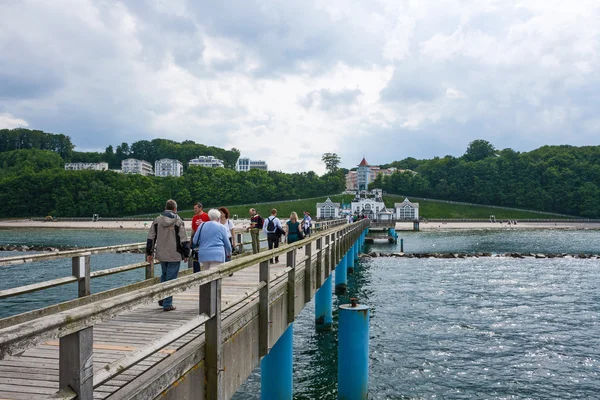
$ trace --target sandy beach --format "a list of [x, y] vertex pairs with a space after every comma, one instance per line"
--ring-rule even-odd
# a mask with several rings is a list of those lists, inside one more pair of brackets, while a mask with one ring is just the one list
[[[569, 229], [573, 230], [596, 229], [600, 229], [600, 223], [584, 222], [517, 222], [517, 225], [497, 222], [496, 223], [486, 222], [420, 222], [420, 230], [443, 230], [452, 229], [475, 230], [495, 230], [502, 229], [507, 230], [530, 229]], [[396, 223], [396, 230], [412, 230], [413, 226], [412, 222], [408, 223]]]
[[[0, 220], [0, 229], [11, 228], [54, 228], [67, 229], [113, 229], [146, 230], [150, 228], [152, 220], [142, 221], [99, 221], [95, 222], [89, 221], [58, 221], [54, 222], [38, 221], [34, 221], [26, 219], [16, 219], [14, 220]], [[234, 221], [236, 230], [244, 230], [249, 223], [249, 220]], [[191, 221], [185, 220], [185, 225], [188, 230], [191, 230]]]
[[[575, 230], [580, 229], [600, 229], [600, 223], [582, 222], [519, 222], [515, 225], [510, 225], [498, 222], [494, 223], [486, 222], [420, 222], [420, 230], [435, 230], [458, 229], [474, 230], [483, 229], [571, 229]], [[49, 228], [72, 229], [122, 229], [145, 230], [149, 229], [152, 221], [99, 221], [95, 222], [89, 221], [58, 221], [54, 222], [34, 221], [26, 219], [16, 219], [14, 220], [0, 220], [0, 229], [13, 228]], [[233, 222], [235, 223], [236, 230], [244, 230], [249, 224], [249, 220], [238, 220]], [[408, 223], [396, 223], [396, 230], [412, 230], [413, 226], [412, 221]], [[186, 228], [191, 229], [191, 221], [185, 221]]]

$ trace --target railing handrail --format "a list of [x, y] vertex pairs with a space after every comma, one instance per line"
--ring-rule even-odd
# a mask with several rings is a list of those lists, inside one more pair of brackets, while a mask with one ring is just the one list
[[145, 247], [146, 243], [133, 243], [135, 244], [130, 244], [106, 246], [73, 250], [65, 250], [56, 252], [35, 254], [0, 258], [0, 266], [16, 265], [56, 259], [90, 255], [94, 254], [109, 253], [113, 253], [123, 251], [139, 250], [140, 248]]
[[34, 346], [39, 342], [70, 334], [94, 325], [99, 321], [107, 319], [125, 312], [138, 305], [147, 303], [170, 296], [188, 289], [193, 286], [204, 284], [226, 277], [230, 274], [282, 255], [291, 250], [302, 247], [326, 236], [348, 228], [353, 228], [349, 232], [367, 225], [361, 222], [350, 225], [343, 225], [333, 229], [318, 233], [292, 244], [287, 244], [278, 248], [228, 262], [214, 269], [199, 272], [144, 288], [138, 289], [106, 299], [77, 307], [53, 314], [44, 316], [19, 324], [0, 329], [0, 360], [17, 351], [22, 351]]

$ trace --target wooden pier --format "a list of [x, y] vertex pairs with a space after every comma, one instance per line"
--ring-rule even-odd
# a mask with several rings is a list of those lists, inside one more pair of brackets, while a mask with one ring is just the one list
[[[346, 225], [343, 220], [331, 222], [307, 239], [269, 251], [237, 259], [210, 270], [194, 274], [188, 269], [181, 271], [178, 279], [161, 283], [153, 276], [154, 266], [145, 262], [90, 273], [89, 254], [139, 249], [141, 244], [5, 258], [0, 260], [1, 268], [31, 268], [28, 263], [57, 258], [72, 258], [73, 275], [33, 285], [0, 291], [0, 299], [77, 281], [79, 298], [0, 320], [0, 399], [38, 399], [49, 398], [72, 399], [229, 399], [270, 350], [368, 226], [368, 220]], [[100, 293], [90, 294], [90, 281], [94, 278], [133, 269], [146, 269], [146, 280]], [[163, 312], [156, 302], [170, 295], [174, 296], [175, 311]], [[279, 257], [279, 263], [269, 264], [271, 257]]]

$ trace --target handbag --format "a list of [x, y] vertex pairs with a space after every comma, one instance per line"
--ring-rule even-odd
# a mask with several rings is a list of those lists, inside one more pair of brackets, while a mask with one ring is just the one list
[[305, 238], [305, 236], [303, 232], [299, 229], [297, 229], [297, 234], [299, 239], [301, 240]]

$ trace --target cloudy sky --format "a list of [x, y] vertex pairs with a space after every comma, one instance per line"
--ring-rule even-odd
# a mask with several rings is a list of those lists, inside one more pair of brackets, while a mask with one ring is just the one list
[[181, 141], [190, 139], [203, 144], [240, 149], [243, 155], [268, 161], [270, 168], [288, 172], [314, 170], [323, 173], [322, 153], [338, 152], [344, 167], [353, 167], [364, 155], [372, 165], [409, 157], [462, 156], [470, 140], [485, 139], [498, 147], [527, 151], [545, 144], [598, 145], [600, 136], [600, 53], [600, 2], [596, 0], [477, 0], [300, 0], [156, 0], [152, 1], [78, 0], [0, 0], [0, 128], [26, 127], [70, 135], [78, 150], [103, 150], [107, 145], [161, 137]]

